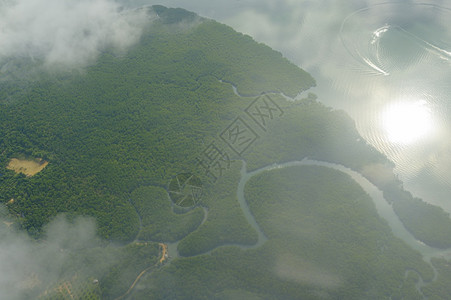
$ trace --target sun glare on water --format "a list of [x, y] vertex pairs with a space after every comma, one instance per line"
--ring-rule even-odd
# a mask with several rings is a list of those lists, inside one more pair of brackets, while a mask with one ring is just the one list
[[430, 136], [434, 130], [433, 118], [431, 110], [428, 106], [427, 102], [423, 100], [418, 100], [414, 101], [401, 101], [390, 104], [386, 107], [382, 113], [382, 122], [385, 133], [391, 142], [406, 145], [417, 142]]

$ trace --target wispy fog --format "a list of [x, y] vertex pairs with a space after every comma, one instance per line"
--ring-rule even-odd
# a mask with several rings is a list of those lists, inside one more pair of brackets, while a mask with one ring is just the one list
[[[94, 220], [80, 217], [69, 223], [64, 216], [59, 216], [45, 228], [46, 235], [43, 241], [37, 242], [24, 233], [13, 229], [15, 225], [9, 222], [4, 217], [0, 218], [0, 299], [34, 299], [49, 287], [63, 278], [68, 271], [67, 262], [69, 257], [74, 262], [74, 254], [80, 249], [92, 246], [98, 243]], [[78, 258], [77, 268], [82, 268], [82, 258]], [[1, 206], [0, 208], [5, 216], [5, 209]], [[92, 265], [87, 267], [96, 268]]]
[[[407, 189], [428, 202], [438, 205], [451, 212], [449, 197], [451, 190], [451, 182], [448, 175], [451, 169], [450, 141], [449, 96], [451, 90], [450, 79], [451, 49], [450, 3], [443, 0], [401, 0], [397, 1], [375, 0], [249, 0], [233, 1], [211, 0], [149, 0], [151, 4], [160, 4], [173, 7], [182, 7], [196, 12], [205, 17], [212, 18], [231, 26], [237, 31], [245, 33], [279, 51], [294, 63], [311, 73], [316, 79], [317, 87], [311, 91], [318, 95], [319, 100], [329, 106], [347, 111], [356, 122], [357, 128], [364, 138], [396, 164], [395, 170]], [[395, 101], [427, 101], [437, 124], [431, 138], [406, 146], [390, 142], [382, 131], [384, 110]], [[386, 24], [400, 27], [418, 38], [415, 43], [395, 42], [400, 40], [409, 41], [409, 37], [385, 39], [380, 50], [374, 51], [375, 47], [371, 48], [372, 33]], [[125, 4], [132, 7], [141, 5], [148, 0], [120, 0]], [[381, 66], [389, 67], [387, 76], [374, 71]], [[383, 56], [376, 68], [370, 64], [379, 58], [379, 54]], [[341, 32], [346, 19], [346, 30]], [[409, 53], [400, 54], [399, 48]]]
[[146, 20], [144, 12], [122, 12], [118, 3], [108, 0], [5, 0], [0, 2], [0, 64], [10, 58], [24, 57], [36, 60], [43, 60], [47, 65], [60, 64], [72, 66], [86, 65], [94, 60], [100, 52], [108, 47], [112, 47], [118, 51], [122, 51], [139, 40], [141, 29]]

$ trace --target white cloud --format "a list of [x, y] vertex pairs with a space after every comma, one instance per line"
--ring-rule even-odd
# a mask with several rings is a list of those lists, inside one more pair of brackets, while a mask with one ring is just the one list
[[[69, 224], [64, 216], [60, 216], [46, 226], [46, 234], [45, 241], [39, 242], [34, 241], [25, 234], [14, 230], [10, 228], [11, 224], [0, 217], [0, 300], [6, 299], [10, 300], [27, 298], [34, 299], [44, 290], [59, 280], [66, 270], [65, 263], [72, 253], [77, 253], [77, 250], [92, 246], [97, 244], [96, 229], [94, 220], [80, 217]], [[4, 207], [0, 206], [0, 215], [4, 215], [6, 211]], [[76, 267], [82, 267], [80, 262]], [[88, 267], [95, 268], [95, 266], [85, 266]]]
[[324, 293], [329, 289], [336, 289], [343, 285], [343, 282], [339, 276], [333, 272], [299, 257], [291, 254], [284, 254], [276, 258], [274, 270], [275, 274], [281, 278], [281, 279], [290, 281], [301, 284], [309, 285], [325, 289]]
[[29, 57], [35, 59], [42, 59], [48, 64], [84, 65], [93, 61], [101, 51], [108, 47], [113, 47], [119, 50], [123, 50], [137, 42], [141, 34], [142, 27], [147, 19], [143, 11], [139, 14], [137, 11], [125, 13], [121, 12], [117, 3], [107, 0], [11, 0], [0, 2], [0, 60], [15, 57]]

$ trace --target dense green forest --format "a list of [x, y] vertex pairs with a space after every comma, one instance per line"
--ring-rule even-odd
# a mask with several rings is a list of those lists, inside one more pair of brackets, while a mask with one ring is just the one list
[[115, 299], [125, 294], [133, 283], [137, 276], [144, 270], [158, 265], [159, 251], [159, 247], [157, 243], [133, 243], [123, 247], [104, 247], [100, 246], [72, 253], [68, 260], [65, 263], [65, 274], [61, 274], [60, 279], [56, 284], [49, 286], [45, 292], [41, 293], [40, 299], [67, 299], [71, 297], [70, 294], [76, 299]]
[[307, 98], [296, 104], [289, 104], [279, 96], [272, 96], [274, 100], [279, 100], [284, 110], [284, 114], [279, 120], [270, 124], [262, 139], [256, 141], [254, 148], [245, 156], [250, 170], [254, 170], [273, 162], [281, 163], [290, 161], [301, 160], [306, 157], [313, 159], [341, 164], [360, 173], [383, 191], [385, 199], [392, 204], [394, 210], [406, 228], [419, 240], [434, 247], [443, 248], [451, 248], [451, 220], [448, 214], [442, 208], [431, 205], [418, 198], [414, 198], [411, 193], [404, 190], [401, 182], [393, 173], [393, 164], [385, 157], [361, 138], [352, 119], [342, 111], [333, 110], [317, 102]]
[[[8, 207], [13, 214], [20, 216], [21, 225], [31, 233], [38, 233], [43, 224], [60, 211], [96, 216], [102, 238], [129, 241], [138, 234], [139, 217], [135, 209], [128, 200], [130, 193], [141, 185], [155, 185], [165, 187], [171, 177], [183, 171], [193, 169], [197, 157], [202, 151], [204, 141], [220, 132], [234, 116], [248, 104], [235, 96], [230, 88], [218, 79], [232, 80], [237, 76], [258, 74], [261, 78], [257, 81], [241, 80], [238, 89], [244, 93], [257, 94], [266, 89], [279, 91], [290, 85], [292, 94], [314, 85], [314, 80], [306, 73], [266, 46], [255, 43], [251, 38], [237, 33], [228, 27], [209, 20], [198, 20], [188, 27], [165, 24], [180, 13], [178, 9], [162, 15], [163, 20], [148, 27], [140, 42], [123, 57], [116, 57], [111, 53], [104, 53], [95, 64], [82, 73], [47, 74], [35, 81], [24, 91], [15, 93], [13, 103], [8, 102], [9, 97], [3, 94], [0, 121], [0, 138], [2, 175], [0, 185], [0, 198], [3, 203], [15, 199]], [[38, 157], [50, 162], [43, 172], [29, 178], [5, 169], [12, 157]], [[1, 92], [13, 94], [11, 82], [7, 82]]]
[[[11, 228], [26, 231], [39, 241], [45, 241], [45, 225], [62, 212], [70, 219], [80, 215], [94, 217], [102, 243], [74, 253], [59, 281], [45, 288], [50, 299], [64, 297], [59, 287], [70, 283], [74, 292], [91, 298], [114, 299], [125, 294], [140, 273], [149, 270], [129, 296], [133, 299], [319, 299], [412, 299], [423, 297], [417, 287], [420, 277], [427, 283], [420, 291], [429, 297], [440, 299], [448, 290], [443, 284], [451, 278], [447, 261], [433, 260], [439, 275], [432, 283], [433, 271], [419, 255], [393, 236], [387, 224], [378, 217], [371, 200], [354, 181], [337, 171], [316, 167], [293, 168], [268, 172], [253, 178], [246, 187], [246, 197], [252, 212], [268, 239], [261, 247], [252, 248], [258, 239], [256, 230], [248, 223], [238, 201], [237, 188], [243, 159], [251, 171], [270, 164], [309, 158], [338, 163], [360, 172], [381, 189], [408, 230], [421, 241], [437, 247], [451, 247], [451, 220], [443, 210], [412, 197], [395, 177], [390, 162], [359, 136], [354, 123], [343, 111], [333, 110], [316, 101], [316, 95], [305, 92], [316, 84], [314, 79], [277, 52], [226, 26], [183, 10], [156, 6], [145, 9], [151, 18], [155, 13], [159, 16], [145, 28], [139, 43], [120, 56], [112, 49], [102, 53], [94, 64], [80, 70], [48, 72], [36, 62], [11, 61], [21, 72], [0, 74], [0, 202], [6, 206]], [[178, 207], [171, 202], [169, 183], [179, 174], [196, 174], [202, 183], [199, 201], [191, 207]], [[8, 167], [12, 158], [48, 162], [47, 166], [33, 177], [18, 173]], [[177, 243], [178, 257], [163, 266], [157, 263], [162, 254], [157, 242]], [[390, 179], [381, 182], [369, 169], [381, 165]], [[305, 95], [300, 101], [288, 101], [280, 93], [290, 96]], [[99, 265], [96, 270], [84, 270], [84, 265]], [[237, 136], [239, 129], [247, 131], [244, 136]]]
[[174, 242], [180, 240], [199, 226], [204, 216], [203, 210], [199, 207], [185, 214], [177, 214], [172, 211], [170, 201], [168, 201], [168, 194], [163, 188], [157, 187], [141, 187], [132, 192], [131, 196], [132, 202], [141, 217], [142, 228], [138, 236], [139, 240], [150, 240], [164, 242]]
[[179, 253], [183, 256], [191, 256], [201, 254], [225, 244], [254, 245], [257, 241], [257, 235], [255, 231], [246, 220], [240, 207], [237, 198], [236, 188], [238, 184], [240, 173], [239, 174], [240, 167], [238, 163], [234, 163], [232, 167], [213, 186], [206, 190], [206, 194], [202, 203], [208, 208], [208, 217], [204, 224], [181, 241], [178, 246]]
[[303, 166], [265, 172], [252, 178], [246, 185], [245, 194], [252, 211], [268, 238], [267, 242], [257, 249], [241, 250], [235, 247], [222, 247], [207, 255], [178, 259], [146, 278], [144, 282], [152, 288], [134, 292], [137, 299], [147, 295], [160, 299], [351, 299], [387, 299], [398, 294], [421, 296], [412, 282], [417, 280], [404, 276], [407, 269], [416, 270], [426, 282], [433, 278], [433, 270], [422, 260], [421, 256], [392, 235], [389, 226], [379, 218], [371, 199], [348, 175], [325, 167]]

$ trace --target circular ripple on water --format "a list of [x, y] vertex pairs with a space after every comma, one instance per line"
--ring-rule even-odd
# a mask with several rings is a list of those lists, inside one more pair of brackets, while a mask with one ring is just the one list
[[[396, 170], [402, 179], [407, 182], [411, 181], [420, 193], [422, 182], [430, 182], [428, 190], [451, 189], [451, 143], [451, 9], [429, 4], [383, 3], [356, 11], [345, 18], [340, 29], [340, 39], [350, 58], [358, 65], [351, 70], [344, 69], [348, 82], [337, 80], [337, 86], [345, 90], [347, 95], [357, 97], [359, 101], [353, 102], [353, 106], [349, 111], [356, 120], [357, 127], [364, 138], [396, 164]], [[402, 143], [391, 140], [384, 127], [384, 114], [391, 105], [398, 102], [403, 103], [424, 103], [430, 110], [434, 125], [433, 132], [412, 143]], [[451, 211], [451, 201], [447, 210]]]
[[383, 3], [359, 10], [346, 17], [341, 27], [340, 36], [342, 43], [352, 57], [371, 70], [376, 74], [386, 75], [415, 68], [419, 63], [438, 64], [445, 62], [451, 63], [451, 38], [449, 30], [451, 21], [451, 10], [446, 8], [430, 4]]

